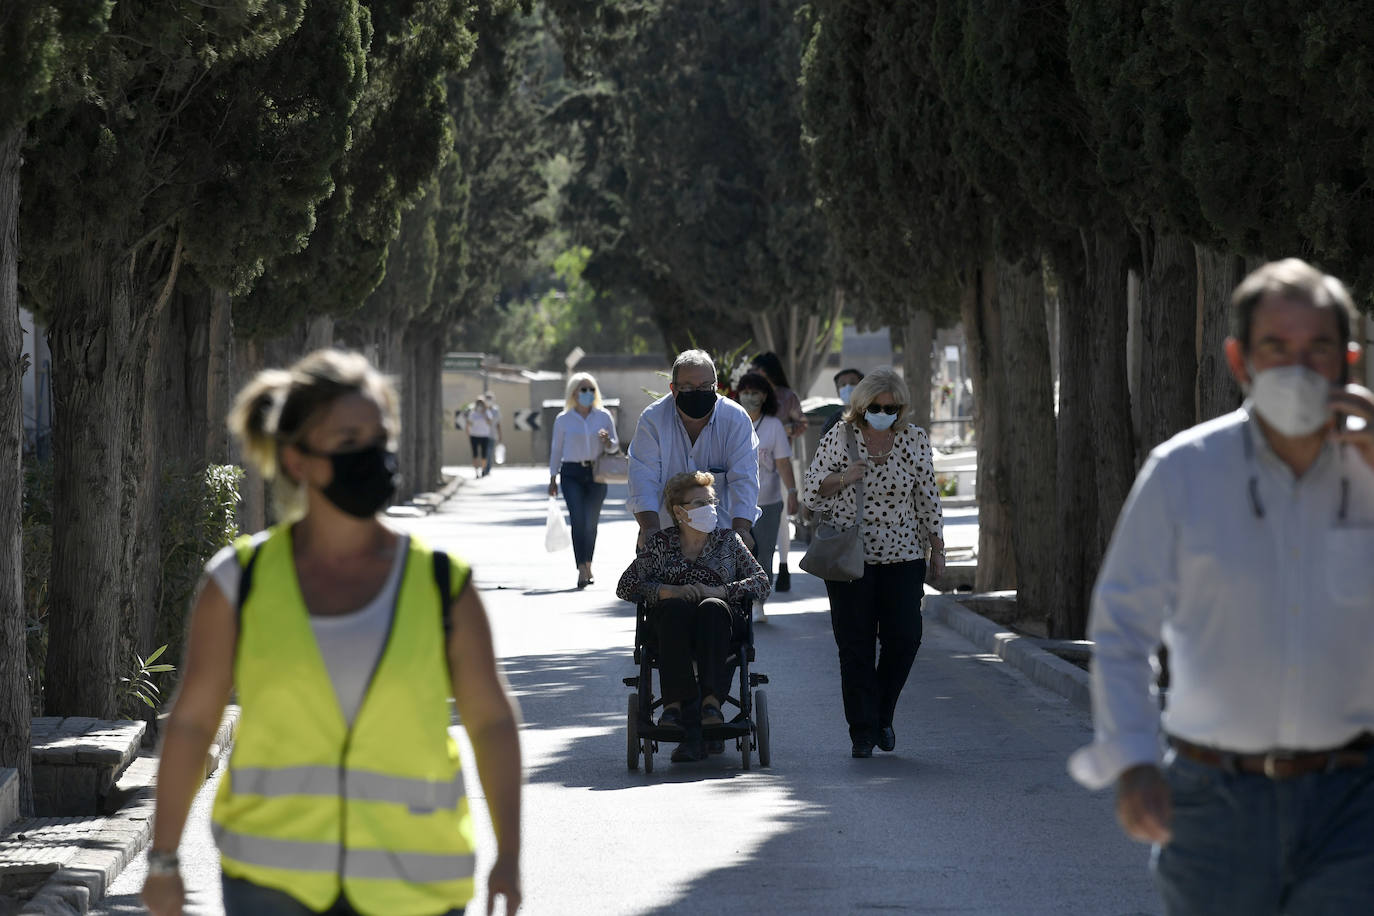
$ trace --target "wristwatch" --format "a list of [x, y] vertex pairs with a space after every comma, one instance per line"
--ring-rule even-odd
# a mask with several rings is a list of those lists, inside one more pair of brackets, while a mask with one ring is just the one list
[[156, 877], [173, 876], [179, 874], [179, 858], [177, 852], [162, 852], [149, 849], [147, 856], [147, 877]]

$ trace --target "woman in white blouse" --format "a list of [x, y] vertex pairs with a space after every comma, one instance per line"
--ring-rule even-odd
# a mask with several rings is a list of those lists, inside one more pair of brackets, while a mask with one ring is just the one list
[[[748, 413], [759, 441], [758, 462], [759, 491], [758, 504], [760, 515], [754, 526], [755, 543], [754, 554], [772, 583], [774, 555], [784, 508], [789, 516], [795, 514], [798, 508], [798, 492], [791, 460], [791, 445], [782, 422], [776, 415], [779, 405], [771, 382], [763, 373], [747, 372], [737, 383], [735, 397]], [[754, 617], [759, 622], [766, 622], [764, 603], [761, 599], [753, 605]]]
[[549, 495], [558, 496], [560, 485], [569, 513], [574, 555], [578, 570], [577, 588], [582, 589], [594, 582], [592, 566], [600, 514], [607, 492], [607, 485], [594, 480], [594, 464], [600, 454], [617, 452], [619, 445], [613, 417], [602, 405], [601, 393], [594, 377], [587, 373], [577, 373], [570, 378], [566, 390], [566, 409], [556, 417], [552, 431]]
[[855, 757], [871, 757], [875, 745], [887, 752], [895, 748], [894, 710], [919, 648], [922, 633], [921, 602], [927, 567], [937, 577], [944, 568], [942, 512], [935, 480], [932, 451], [927, 431], [905, 422], [911, 400], [907, 386], [894, 370], [882, 367], [869, 374], [854, 390], [843, 419], [823, 437], [804, 480], [802, 501], [819, 514], [829, 513], [837, 529], [856, 524], [858, 480], [864, 483], [862, 530], [866, 558], [863, 577], [851, 582], [826, 580], [833, 630], [839, 653], [843, 700]]

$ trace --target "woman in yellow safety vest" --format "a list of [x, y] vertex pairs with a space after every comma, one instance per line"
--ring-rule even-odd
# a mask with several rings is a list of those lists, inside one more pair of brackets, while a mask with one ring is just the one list
[[326, 913], [336, 916], [432, 916], [461, 913], [473, 894], [474, 836], [448, 702], [450, 695], [471, 739], [497, 839], [497, 857], [488, 879], [489, 900], [503, 894], [510, 915], [521, 900], [519, 868], [521, 769], [516, 710], [496, 665], [488, 621], [466, 564], [386, 526], [376, 516], [395, 491], [396, 393], [361, 355], [318, 350], [286, 370], [263, 371], [241, 392], [228, 420], [249, 458], [273, 484], [282, 524], [233, 544], [211, 560], [193, 613], [181, 689], [168, 719], [158, 778], [158, 797], [143, 900], [154, 915], [181, 913], [183, 891], [176, 854], [184, 824], [231, 690], [242, 707], [234, 747], [215, 800], [212, 828], [220, 851], [225, 909], [229, 916]]

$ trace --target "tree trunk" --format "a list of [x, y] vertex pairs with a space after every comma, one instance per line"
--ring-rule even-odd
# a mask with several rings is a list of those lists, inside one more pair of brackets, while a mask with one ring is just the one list
[[1241, 401], [1241, 393], [1227, 365], [1224, 353], [1224, 341], [1230, 333], [1230, 296], [1243, 277], [1245, 265], [1243, 259], [1233, 254], [1198, 245], [1196, 249], [1198, 280], [1197, 323], [1198, 333], [1198, 366], [1197, 391], [1198, 421], [1204, 421], [1235, 410]]
[[1091, 360], [1093, 344], [1091, 313], [1092, 305], [1088, 299], [1081, 250], [1073, 245], [1056, 251], [1055, 263], [1059, 292], [1058, 334], [1059, 346], [1059, 379], [1057, 420], [1056, 523], [1058, 558], [1055, 564], [1055, 589], [1049, 629], [1055, 638], [1081, 638], [1085, 633], [1091, 590], [1100, 558], [1097, 535], [1097, 495], [1093, 446], [1092, 393], [1094, 383]]
[[400, 340], [400, 352], [393, 357], [391, 373], [398, 379], [400, 386], [400, 417], [401, 435], [399, 460], [402, 478], [400, 488], [397, 494], [398, 501], [408, 499], [423, 489], [423, 483], [419, 478], [419, 451], [420, 447], [418, 375], [416, 361], [416, 353], [419, 348], [421, 331], [419, 324], [408, 322], [404, 330], [392, 333], [393, 338]]
[[133, 281], [126, 261], [110, 242], [87, 242], [81, 254], [59, 263], [54, 315], [48, 330], [53, 361], [54, 425], [54, 479], [52, 565], [50, 584], [49, 643], [45, 676], [45, 710], [49, 715], [112, 718], [116, 713], [116, 680], [119, 674], [120, 584], [127, 575], [123, 505], [125, 443], [130, 415], [141, 407], [135, 396], [141, 384], [141, 368], [128, 366], [144, 348], [135, 333]]
[[330, 315], [314, 316], [308, 321], [305, 330], [303, 351], [298, 356], [302, 356], [319, 349], [326, 349], [334, 346], [335, 319]]
[[0, 131], [0, 493], [12, 494], [0, 501], [0, 766], [18, 771], [20, 815], [32, 815], [32, 775], [30, 759], [30, 691], [27, 661], [22, 581], [21, 495], [23, 491], [22, 451], [23, 431], [21, 387], [23, 374], [21, 360], [24, 348], [18, 312], [17, 278], [19, 183], [23, 128], [15, 127]]
[[1196, 317], [1197, 263], [1192, 244], [1184, 237], [1147, 228], [1140, 237], [1144, 265], [1142, 323], [1142, 356], [1140, 390], [1140, 434], [1142, 455], [1194, 423], [1196, 382], [1198, 371], [1196, 355]]
[[1105, 230], [1094, 233], [1090, 241], [1088, 278], [1093, 341], [1090, 357], [1093, 377], [1093, 448], [1095, 452], [1099, 557], [1104, 554], [1121, 507], [1133, 483], [1136, 465], [1126, 366], [1127, 279], [1130, 247], [1130, 237], [1124, 232]]
[[931, 386], [930, 381], [932, 373], [931, 356], [934, 332], [932, 315], [927, 309], [918, 309], [909, 316], [904, 328], [903, 369], [912, 400], [909, 421], [929, 432], [931, 417]]
[[[237, 520], [239, 530], [247, 532], [257, 532], [267, 527], [267, 497], [265, 481], [258, 469], [246, 461], [241, 452], [241, 445], [235, 441], [231, 447], [231, 460], [244, 467], [245, 475], [242, 485]], [[265, 365], [262, 343], [252, 340], [236, 340], [234, 372], [236, 379], [234, 386], [236, 390], [242, 389]]]
[[1010, 264], [998, 261], [997, 305], [1001, 318], [1000, 336], [1001, 346], [997, 365], [1003, 390], [1005, 447], [1018, 585], [1018, 611], [1048, 616], [1054, 609], [1056, 549], [1055, 539], [1045, 536], [1046, 522], [1056, 516], [1055, 476], [1056, 450], [1048, 337], [1044, 307], [1044, 283], [1040, 265]]
[[[442, 362], [445, 349], [445, 329], [439, 325], [428, 325], [414, 353], [417, 369], [417, 388], [420, 401], [417, 413], [419, 425], [417, 430], [418, 448], [417, 460], [420, 485], [425, 490], [436, 488], [441, 482], [442, 450], [440, 433], [444, 419], [442, 412]], [[503, 417], [503, 432], [510, 432], [509, 418]]]
[[973, 272], [971, 280], [961, 292], [961, 314], [967, 337], [970, 376], [973, 382], [975, 399], [974, 422], [978, 458], [977, 489], [979, 520], [978, 562], [975, 574], [975, 591], [1016, 588], [1017, 574], [1012, 536], [1012, 513], [1006, 463], [1006, 442], [1003, 427], [1005, 416], [1004, 392], [996, 366], [1002, 347], [1000, 319], [996, 305], [995, 266], [990, 264]]
[[226, 420], [234, 394], [232, 376], [235, 347], [232, 331], [230, 296], [222, 290], [210, 290], [206, 375], [206, 436], [204, 452], [209, 462], [220, 464], [230, 461], [230, 450]]

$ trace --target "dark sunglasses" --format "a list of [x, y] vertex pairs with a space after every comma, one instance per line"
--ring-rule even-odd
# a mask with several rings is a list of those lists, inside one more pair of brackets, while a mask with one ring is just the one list
[[866, 408], [866, 412], [881, 413], [896, 416], [901, 410], [903, 405], [883, 405], [871, 404]]
[[594, 393], [595, 389], [591, 387], [580, 387], [578, 392], [589, 392]]

